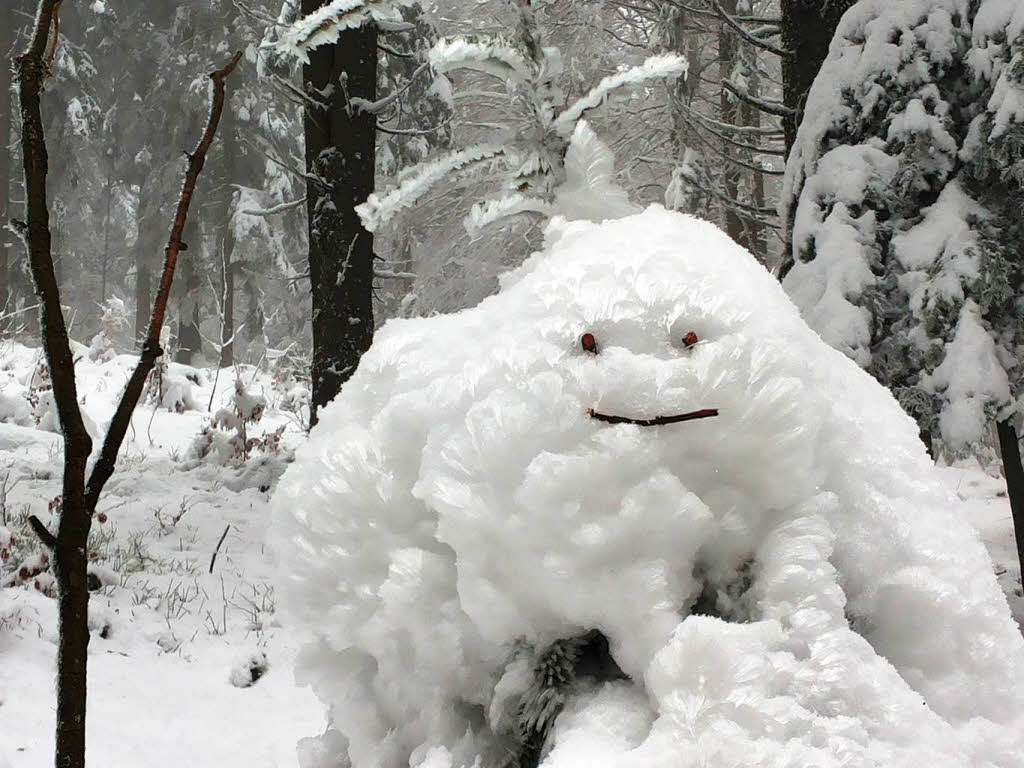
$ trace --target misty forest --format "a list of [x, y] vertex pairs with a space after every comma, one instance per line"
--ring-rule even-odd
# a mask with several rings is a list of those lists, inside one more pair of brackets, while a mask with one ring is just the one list
[[1024, 768], [1024, 131], [1024, 0], [2, 0], [0, 29], [0, 768], [877, 768]]

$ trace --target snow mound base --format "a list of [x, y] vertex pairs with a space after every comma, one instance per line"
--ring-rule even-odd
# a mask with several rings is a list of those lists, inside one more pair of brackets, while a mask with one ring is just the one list
[[[885, 389], [807, 328], [775, 279], [713, 225], [655, 207], [637, 215], [603, 224], [554, 222], [545, 249], [505, 279], [501, 293], [455, 315], [389, 322], [282, 479], [274, 501], [273, 545], [282, 567], [283, 606], [312, 634], [298, 670], [329, 708], [331, 725], [318, 748], [304, 744], [309, 766], [346, 751], [353, 768], [530, 764], [562, 768], [581, 766], [1024, 766], [1024, 642], [1008, 611], [985, 550], [928, 460], [913, 424]], [[605, 423], [587, 412], [646, 419], [717, 407], [718, 417], [661, 426]], [[597, 355], [580, 345], [584, 332], [596, 337]]]

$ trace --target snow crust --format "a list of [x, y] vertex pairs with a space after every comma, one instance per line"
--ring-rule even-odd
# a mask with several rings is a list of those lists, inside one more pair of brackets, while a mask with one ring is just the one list
[[[979, 538], [923, 451], [916, 426], [884, 388], [808, 328], [775, 280], [747, 253], [710, 224], [653, 206], [641, 214], [599, 224], [554, 220], [544, 249], [504, 279], [502, 292], [459, 314], [389, 321], [282, 479], [272, 504], [271, 544], [281, 567], [280, 605], [311, 636], [296, 671], [329, 708], [329, 730], [299, 750], [306, 767], [349, 758], [354, 768], [498, 765], [516, 740], [508, 722], [532, 677], [530, 650], [599, 629], [627, 680], [579, 682], [567, 695], [540, 762], [553, 768], [584, 766], [1024, 766], [1024, 644]], [[658, 427], [602, 423], [589, 410], [638, 418], [718, 407], [719, 417]], [[712, 596], [716, 615], [691, 615], [701, 594]], [[596, 335], [598, 355], [580, 348], [584, 331]], [[701, 340], [691, 347], [681, 340], [690, 330]]]

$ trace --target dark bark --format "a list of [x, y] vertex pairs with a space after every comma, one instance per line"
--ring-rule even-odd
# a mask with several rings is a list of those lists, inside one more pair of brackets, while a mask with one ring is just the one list
[[42, 340], [51, 378], [54, 397], [63, 436], [64, 457], [61, 513], [56, 538], [36, 518], [29, 519], [45, 545], [52, 549], [59, 597], [59, 624], [55, 766], [59, 768], [85, 768], [88, 618], [87, 542], [92, 516], [102, 487], [109, 478], [143, 384], [160, 352], [158, 342], [181, 234], [195, 182], [212, 140], [223, 104], [223, 80], [241, 57], [238, 53], [226, 69], [214, 74], [215, 94], [207, 131], [191, 159], [166, 255], [165, 270], [143, 354], [117, 408], [95, 468], [86, 485], [86, 465], [93, 446], [79, 410], [73, 361], [54, 268], [47, 194], [48, 163], [40, 101], [48, 64], [45, 60], [48, 36], [53, 35], [56, 46], [56, 13], [61, 0], [40, 0], [32, 37], [24, 53], [15, 60], [21, 109], [22, 149], [26, 195], [26, 221], [21, 224], [28, 250], [30, 269], [40, 301]]
[[[14, 289], [14, 261], [10, 252], [14, 244], [11, 235], [6, 229], [6, 224], [12, 213], [9, 209], [10, 192], [14, 173], [11, 155], [9, 148], [12, 122], [11, 81], [11, 60], [15, 39], [15, 32], [19, 25], [13, 17], [17, 4], [7, 12], [7, 16], [0, 26], [0, 310], [9, 302], [13, 305]], [[0, 327], [0, 334], [4, 331], [5, 327]]]
[[[307, 107], [304, 116], [307, 171], [321, 181], [307, 182], [307, 204], [309, 227], [309, 263], [312, 300], [312, 332], [313, 338], [311, 423], [315, 425], [317, 410], [332, 400], [355, 369], [363, 352], [371, 345], [373, 331], [372, 292], [373, 268], [373, 236], [364, 229], [353, 207], [365, 201], [374, 188], [376, 121], [372, 114], [354, 112], [349, 108], [348, 98], [359, 97], [372, 101], [376, 99], [377, 51], [377, 29], [372, 23], [342, 33], [335, 44], [322, 46], [309, 53], [310, 62], [302, 68], [305, 91], [323, 104], [323, 108]], [[324, 5], [324, 0], [301, 0], [304, 16]]]
[[86, 545], [91, 519], [85, 507], [84, 486], [86, 464], [92, 445], [79, 411], [73, 362], [53, 264], [47, 197], [48, 162], [40, 105], [44, 71], [44, 52], [56, 3], [52, 0], [40, 0], [34, 31], [26, 51], [16, 59], [22, 126], [22, 154], [26, 191], [26, 220], [24, 227], [32, 276], [41, 302], [41, 326], [44, 347], [63, 436], [64, 452], [63, 503], [54, 551], [59, 600], [58, 682], [55, 763], [58, 768], [84, 768], [87, 645], [89, 639], [87, 615]]
[[783, 104], [795, 113], [782, 117], [786, 152], [787, 157], [795, 141], [796, 131], [802, 119], [804, 106], [807, 94], [827, 55], [829, 47], [840, 19], [856, 0], [781, 0], [781, 36], [782, 48], [789, 53], [782, 58]]
[[112, 194], [113, 190], [112, 175], [112, 167], [108, 169], [105, 190], [104, 240], [101, 267], [101, 286], [99, 300], [100, 306], [105, 302], [107, 293], [107, 279], [109, 259], [109, 249], [110, 229]]
[[235, 303], [235, 266], [233, 260], [235, 245], [234, 229], [231, 220], [231, 213], [234, 194], [232, 184], [237, 181], [238, 159], [238, 147], [235, 122], [230, 112], [224, 119], [224, 129], [222, 133], [224, 143], [220, 195], [220, 209], [216, 225], [219, 229], [218, 242], [219, 267], [221, 274], [221, 309], [222, 313], [220, 367], [230, 367], [234, 365]]
[[[739, 50], [738, 39], [732, 26], [723, 21], [720, 25], [718, 45], [719, 73], [721, 79], [730, 81], [739, 58]], [[724, 142], [722, 148], [723, 154], [722, 183], [725, 196], [730, 200], [738, 200], [738, 196], [741, 170], [736, 164], [730, 161], [737, 151]], [[721, 121], [734, 126], [739, 124], [741, 102], [723, 86], [720, 95]], [[726, 205], [723, 208], [723, 223], [725, 231], [734, 241], [745, 245], [744, 240], [745, 229], [743, 220], [732, 206]], [[721, 6], [725, 14], [734, 15], [736, 10], [736, 0], [725, 0]]]
[[1024, 468], [1022, 464], [1018, 436], [1015, 428], [1009, 421], [998, 421], [997, 427], [1008, 497], [1010, 504], [1019, 565], [1024, 575]]
[[159, 208], [153, 180], [144, 180], [140, 186], [138, 206], [138, 233], [135, 245], [135, 304], [134, 339], [139, 342], [144, 336], [149, 318], [149, 309], [151, 305], [151, 292], [152, 278], [151, 263], [152, 259], [151, 234], [155, 229], [155, 221], [154, 208]]

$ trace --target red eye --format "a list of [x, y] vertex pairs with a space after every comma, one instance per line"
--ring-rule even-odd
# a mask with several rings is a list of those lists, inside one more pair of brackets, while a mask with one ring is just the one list
[[696, 333], [691, 330], [683, 337], [683, 343], [685, 348], [689, 348], [698, 343], [698, 337]]
[[587, 352], [594, 354], [598, 352], [596, 339], [592, 333], [586, 332], [581, 337], [581, 344], [583, 349]]

